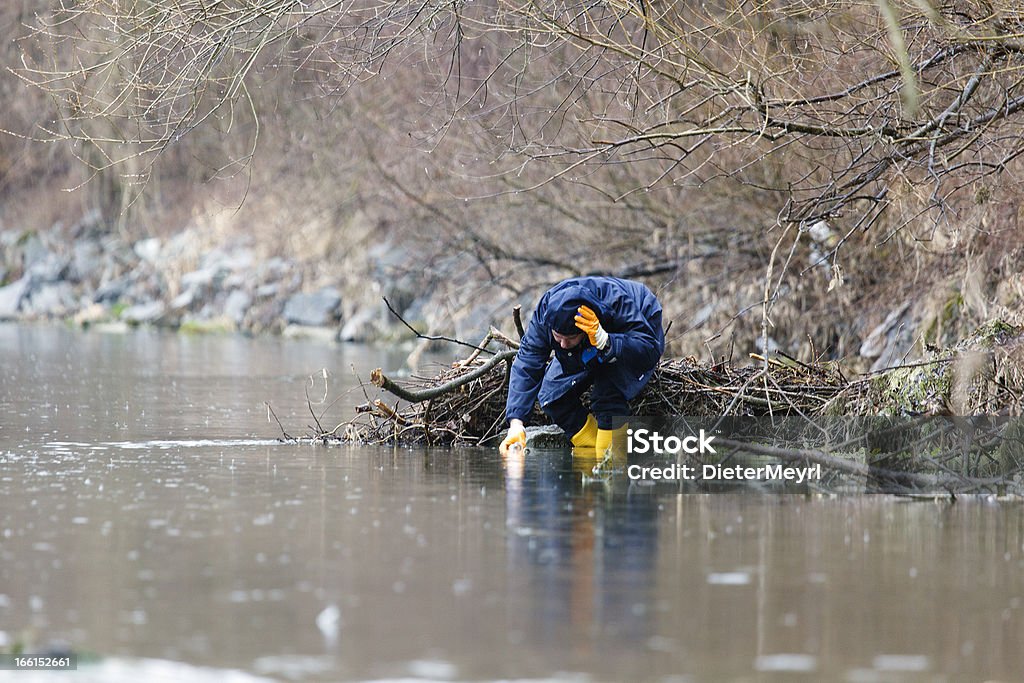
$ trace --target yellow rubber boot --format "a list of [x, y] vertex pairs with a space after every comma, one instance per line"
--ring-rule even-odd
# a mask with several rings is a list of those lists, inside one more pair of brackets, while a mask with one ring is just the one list
[[598, 433], [597, 420], [592, 414], [588, 414], [585, 424], [575, 435], [571, 437], [571, 442], [574, 448], [594, 448]]

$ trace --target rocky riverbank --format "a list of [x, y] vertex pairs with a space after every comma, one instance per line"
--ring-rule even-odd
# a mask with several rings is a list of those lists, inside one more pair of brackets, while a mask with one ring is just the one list
[[[127, 326], [148, 325], [193, 331], [259, 333], [266, 332], [343, 341], [364, 341], [392, 337], [403, 327], [387, 310], [380, 296], [390, 294], [410, 316], [428, 307], [413, 295], [414, 285], [408, 282], [362, 282], [360, 287], [313, 272], [309, 263], [260, 254], [248, 240], [236, 238], [215, 242], [199, 228], [188, 228], [166, 239], [154, 237], [129, 242], [110, 232], [95, 229], [86, 222], [67, 231], [57, 226], [47, 231], [0, 231], [0, 320], [69, 320], [83, 327], [98, 324]], [[369, 267], [380, 270], [395, 256], [382, 247], [370, 258]]]
[[[86, 216], [74, 225], [55, 224], [47, 229], [6, 228], [0, 223], [0, 320], [67, 320], [81, 326], [155, 326], [187, 331], [310, 336], [330, 341], [391, 341], [412, 338], [410, 331], [386, 308], [384, 297], [419, 331], [475, 342], [483, 338], [493, 323], [512, 331], [510, 312], [519, 303], [527, 320], [540, 287], [567, 274], [553, 269], [512, 272], [500, 278], [481, 270], [471, 254], [451, 252], [429, 258], [357, 210], [335, 229], [316, 221], [276, 221], [281, 229], [253, 228], [259, 212], [248, 206], [245, 214], [232, 214], [229, 220], [205, 214], [161, 235], [132, 240], [95, 217]], [[950, 348], [974, 330], [978, 316], [1020, 326], [1020, 299], [1024, 281], [1018, 272], [989, 287], [974, 280], [957, 284], [952, 276], [889, 298], [864, 298], [844, 316], [842, 306], [834, 316], [809, 320], [792, 294], [779, 300], [769, 348], [808, 361], [842, 360], [845, 372], [876, 370], [929, 358], [928, 348]], [[669, 322], [674, 322], [668, 356], [702, 355], [713, 330], [730, 330], [730, 340], [719, 340], [718, 355], [762, 351], [761, 329], [753, 313], [739, 319], [728, 311], [750, 311], [761, 279], [751, 279], [742, 286], [707, 289], [696, 272], [657, 288]], [[719, 311], [709, 320], [708, 305]], [[833, 348], [819, 352], [830, 339]]]

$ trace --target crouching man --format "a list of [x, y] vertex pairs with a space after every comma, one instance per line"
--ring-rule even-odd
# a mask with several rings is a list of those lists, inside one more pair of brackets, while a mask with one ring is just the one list
[[[503, 454], [516, 444], [526, 447], [525, 424], [537, 400], [542, 409], [570, 438], [574, 448], [595, 448], [602, 455], [612, 443], [614, 417], [629, 415], [629, 403], [647, 383], [664, 351], [661, 305], [655, 295], [642, 283], [610, 277], [583, 277], [565, 280], [543, 294], [537, 305], [512, 367], [506, 409], [510, 430], [499, 448]], [[587, 388], [591, 389], [589, 410], [583, 404], [581, 398]]]

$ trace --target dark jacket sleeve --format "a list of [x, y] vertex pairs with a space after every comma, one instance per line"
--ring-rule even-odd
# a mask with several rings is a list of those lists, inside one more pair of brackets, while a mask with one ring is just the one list
[[[609, 344], [602, 355], [602, 361], [607, 362], [624, 361], [632, 365], [640, 367], [651, 367], [657, 364], [664, 351], [664, 341], [651, 333], [649, 326], [644, 324], [625, 325], [623, 332], [609, 332]], [[654, 323], [660, 326], [661, 322], [659, 313], [658, 320]]]
[[551, 353], [550, 334], [542, 322], [546, 303], [542, 299], [533, 315], [511, 368], [509, 389], [506, 407], [506, 419], [519, 419], [525, 422], [529, 418], [538, 394]]
[[664, 335], [662, 327], [662, 308], [656, 297], [647, 289], [638, 283], [614, 281], [621, 284], [606, 289], [603, 303], [606, 319], [600, 322], [609, 334], [609, 343], [602, 355], [603, 362], [624, 362], [636, 368], [650, 368], [656, 365], [664, 352]]

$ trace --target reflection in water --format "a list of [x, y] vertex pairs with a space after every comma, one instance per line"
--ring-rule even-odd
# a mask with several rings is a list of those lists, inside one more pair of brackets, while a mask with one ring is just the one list
[[386, 366], [390, 359], [365, 350], [234, 339], [190, 338], [142, 333], [113, 339], [56, 328], [0, 327], [0, 649], [24, 639], [67, 642], [108, 658], [94, 681], [129, 680], [143, 671], [175, 671], [179, 679], [211, 680], [226, 668], [273, 680], [323, 681], [410, 678], [472, 680], [519, 679], [750, 681], [1019, 681], [1024, 675], [1024, 507], [985, 499], [915, 503], [880, 497], [683, 495], [628, 483], [618, 463], [599, 465], [591, 459], [538, 451], [502, 461], [494, 450], [289, 447], [278, 443], [262, 402], [271, 399], [285, 424], [306, 422], [305, 382], [319, 367]]
[[523, 463], [521, 458], [506, 462], [506, 489], [509, 566], [512, 574], [520, 583], [515, 587], [527, 591], [532, 609], [532, 622], [523, 630], [533, 644], [569, 648], [585, 656], [596, 656], [595, 646], [605, 638], [613, 638], [619, 646], [642, 647], [651, 636], [650, 617], [646, 608], [653, 583], [657, 540], [657, 503], [651, 495], [614, 490], [610, 479], [605, 482], [588, 482], [582, 472], [590, 473], [597, 461], [592, 450], [576, 454], [536, 451]]

